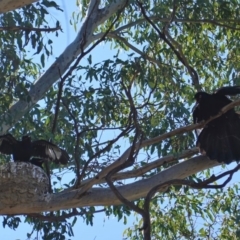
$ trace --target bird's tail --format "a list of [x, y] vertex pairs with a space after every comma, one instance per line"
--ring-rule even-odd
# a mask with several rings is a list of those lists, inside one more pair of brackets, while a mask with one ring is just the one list
[[240, 119], [237, 114], [232, 118], [227, 120], [223, 123], [219, 122], [214, 126], [210, 125], [203, 129], [199, 136], [197, 141], [197, 145], [199, 148], [201, 153], [208, 156], [210, 159], [215, 160], [228, 164], [233, 161], [240, 161]]

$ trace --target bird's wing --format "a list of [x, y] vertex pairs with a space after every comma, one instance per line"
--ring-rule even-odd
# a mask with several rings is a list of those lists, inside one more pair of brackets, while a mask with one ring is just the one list
[[13, 154], [13, 146], [17, 143], [19, 142], [10, 134], [8, 134], [0, 136], [0, 151], [1, 153], [10, 155]]
[[54, 144], [44, 140], [36, 140], [38, 141], [33, 141], [31, 144], [31, 153], [32, 157], [37, 158], [45, 159], [50, 160], [57, 163], [67, 164], [69, 157], [66, 151], [60, 148]]
[[240, 94], [240, 86], [230, 86], [226, 87], [223, 87], [217, 90], [216, 93], [218, 95], [235, 95]]

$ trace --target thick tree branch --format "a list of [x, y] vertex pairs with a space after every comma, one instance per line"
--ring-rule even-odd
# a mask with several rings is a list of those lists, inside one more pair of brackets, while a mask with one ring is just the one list
[[[167, 164], [180, 160], [184, 158], [188, 158], [198, 153], [199, 151], [200, 150], [196, 147], [191, 149], [183, 151], [184, 152], [174, 155], [169, 155], [158, 159], [154, 161], [149, 163], [142, 167], [140, 167], [136, 169], [128, 171], [120, 172], [113, 175], [112, 178], [113, 181], [130, 179], [131, 178], [135, 178], [140, 177], [146, 173], [152, 170]], [[82, 181], [82, 185], [84, 185], [92, 180], [90, 179], [86, 179], [88, 180]], [[104, 182], [106, 182], [104, 178], [100, 180], [99, 179], [98, 184], [106, 183]]]
[[[81, 189], [72, 190], [68, 192], [62, 192], [54, 194], [51, 194], [47, 197], [48, 201], [40, 202], [32, 202], [28, 204], [21, 204], [9, 207], [2, 204], [0, 204], [0, 214], [25, 214], [57, 210], [74, 208], [88, 206], [97, 206], [118, 205], [122, 203], [119, 200], [111, 190], [110, 188], [92, 188], [90, 191], [83, 195], [79, 198], [79, 194], [81, 193]], [[196, 173], [212, 167], [220, 165], [217, 161], [210, 160], [204, 156], [200, 156], [187, 160], [175, 165], [159, 173], [148, 179], [141, 180], [127, 185], [123, 186], [117, 188], [120, 193], [127, 199], [131, 201], [147, 196], [149, 190], [157, 185], [173, 179], [183, 179]], [[159, 192], [165, 191], [167, 187], [162, 187], [164, 188], [159, 189]]]

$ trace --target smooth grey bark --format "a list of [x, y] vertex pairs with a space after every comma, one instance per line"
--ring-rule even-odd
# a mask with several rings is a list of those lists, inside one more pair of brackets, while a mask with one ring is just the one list
[[[54, 194], [49, 194], [45, 201], [41, 200], [33, 201], [29, 203], [20, 203], [17, 205], [10, 207], [2, 202], [0, 202], [0, 214], [23, 214], [41, 212], [58, 210], [62, 209], [66, 209], [78, 207], [91, 206], [98, 206], [117, 205], [121, 204], [112, 191], [108, 188], [93, 188], [82, 196], [80, 194], [81, 189], [66, 191]], [[191, 159], [182, 162], [163, 171], [148, 179], [140, 180], [124, 186], [118, 187], [118, 189], [123, 195], [123, 196], [129, 200], [135, 200], [140, 198], [146, 196], [149, 191], [155, 186], [161, 183], [174, 179], [183, 179], [191, 175], [203, 170], [219, 165], [219, 163], [215, 161], [211, 161], [206, 157], [202, 156], [198, 156]], [[166, 187], [163, 188], [158, 191], [165, 191]]]

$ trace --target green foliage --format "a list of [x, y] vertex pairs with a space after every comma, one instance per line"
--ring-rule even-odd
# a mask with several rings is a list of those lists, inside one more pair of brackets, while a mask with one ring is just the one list
[[125, 225], [127, 222], [127, 216], [129, 216], [131, 212], [129, 208], [124, 205], [122, 206], [112, 206], [106, 207], [105, 212], [107, 216], [109, 216], [113, 214], [116, 217], [118, 217], [118, 221], [120, 221], [123, 217], [124, 223]]
[[28, 218], [27, 217], [26, 222], [29, 222], [30, 224], [34, 224], [32, 232], [27, 234], [27, 237], [30, 238], [35, 235], [35, 232], [37, 232], [37, 234], [41, 236], [41, 239], [48, 240], [54, 239], [59, 240], [63, 240], [67, 239], [66, 236], [72, 237], [74, 236], [72, 228], [72, 224], [69, 223], [65, 221], [62, 222], [60, 221], [51, 222], [34, 220], [33, 221]]
[[4, 228], [7, 226], [12, 229], [15, 230], [16, 230], [19, 225], [19, 224], [21, 221], [22, 220], [18, 217], [3, 217], [3, 223], [2, 223]]
[[[224, 191], [220, 190], [214, 190], [204, 191], [200, 190], [176, 191], [172, 188], [170, 194], [165, 194], [154, 197], [156, 201], [152, 201], [151, 210], [152, 238], [155, 239], [208, 239], [238, 239], [239, 235], [239, 216], [238, 212], [240, 207], [238, 199], [239, 191], [239, 186], [235, 184], [228, 188]], [[142, 221], [139, 221], [138, 224], [126, 230], [125, 235], [130, 239], [144, 239], [138, 229], [141, 227]]]

